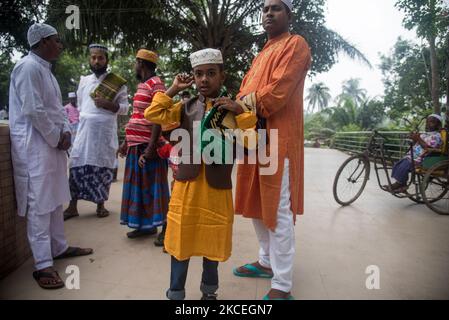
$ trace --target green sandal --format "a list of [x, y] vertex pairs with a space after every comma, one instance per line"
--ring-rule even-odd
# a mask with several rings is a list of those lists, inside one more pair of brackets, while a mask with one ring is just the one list
[[240, 277], [259, 278], [265, 278], [269, 279], [273, 277], [273, 274], [265, 271], [250, 264], [247, 264], [242, 267], [246, 269], [251, 272], [249, 273], [243, 273], [238, 271], [238, 267], [233, 269], [233, 274], [236, 276]]

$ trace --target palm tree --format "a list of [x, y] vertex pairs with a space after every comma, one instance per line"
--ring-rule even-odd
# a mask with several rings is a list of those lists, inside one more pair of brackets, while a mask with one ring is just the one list
[[[241, 78], [250, 65], [255, 53], [259, 51], [266, 41], [266, 37], [260, 26], [260, 14], [263, 3], [259, 0], [131, 0], [125, 1], [109, 0], [48, 0], [48, 21], [59, 27], [66, 45], [70, 51], [83, 48], [92, 41], [107, 41], [115, 48], [123, 50], [134, 50], [143, 45], [152, 48], [169, 47], [169, 59], [179, 61], [178, 66], [189, 66], [188, 55], [192, 50], [208, 47], [220, 48], [227, 62], [226, 67], [229, 75], [237, 74]], [[325, 26], [324, 0], [296, 0], [294, 18], [292, 22], [292, 31], [303, 36], [308, 42], [314, 58], [312, 73], [327, 72], [337, 60], [337, 54], [343, 53], [370, 66], [369, 62], [359, 50], [341, 36]], [[81, 11], [81, 29], [74, 32], [65, 28], [65, 7], [70, 4], [78, 5]]]
[[349, 125], [354, 124], [358, 125], [357, 120], [360, 110], [355, 104], [353, 100], [349, 98], [341, 100], [337, 106], [330, 108], [324, 110], [325, 114], [329, 115], [329, 122], [332, 127], [338, 130], [345, 126]]
[[308, 93], [306, 100], [308, 100], [308, 104], [307, 113], [313, 113], [317, 108], [317, 111], [321, 111], [326, 108], [327, 108], [331, 99], [330, 89], [322, 82], [314, 84], [309, 88]]
[[360, 88], [360, 79], [358, 78], [354, 78], [348, 80], [344, 82], [342, 88], [342, 92], [338, 97], [338, 103], [341, 104], [341, 102], [347, 99], [351, 99], [353, 101], [356, 106], [360, 106], [366, 99], [367, 97], [367, 93], [366, 89]]

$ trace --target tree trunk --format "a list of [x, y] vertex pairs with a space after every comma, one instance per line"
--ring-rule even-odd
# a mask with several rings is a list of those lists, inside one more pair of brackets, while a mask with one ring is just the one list
[[431, 94], [432, 90], [431, 69], [430, 71], [429, 68], [424, 51], [424, 46], [421, 50], [421, 55], [425, 68], [426, 72], [426, 76], [429, 93]]
[[434, 112], [439, 115], [441, 111], [440, 100], [439, 102], [440, 94], [439, 96], [440, 81], [439, 68], [436, 50], [435, 41], [435, 36], [429, 36], [430, 52], [431, 67], [432, 79], [432, 88], [431, 93], [432, 101], [434, 108]]

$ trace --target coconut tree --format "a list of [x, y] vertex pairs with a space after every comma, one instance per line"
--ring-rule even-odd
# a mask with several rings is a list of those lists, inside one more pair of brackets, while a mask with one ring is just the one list
[[307, 112], [312, 114], [315, 110], [319, 112], [328, 107], [331, 97], [330, 90], [323, 82], [319, 82], [312, 85], [308, 90], [308, 94], [305, 99], [308, 101], [308, 105]]
[[350, 99], [354, 102], [355, 106], [360, 106], [366, 99], [367, 93], [366, 89], [361, 88], [360, 85], [360, 79], [358, 78], [354, 78], [347, 80], [343, 83], [342, 88], [342, 92], [338, 97], [337, 99], [339, 104], [341, 104], [341, 102], [345, 100]]
[[[261, 12], [263, 1], [257, 0], [130, 0], [125, 1], [109, 0], [49, 0], [48, 13], [49, 21], [59, 26], [68, 49], [75, 50], [83, 47], [93, 41], [108, 41], [117, 49], [126, 50], [135, 49], [143, 45], [153, 48], [169, 47], [169, 60], [179, 60], [174, 69], [181, 67], [188, 68], [188, 54], [193, 50], [208, 47], [219, 48], [223, 53], [226, 63], [227, 72], [231, 77], [237, 75], [240, 79], [249, 67], [254, 56], [261, 48], [265, 42], [266, 38], [261, 25]], [[291, 31], [304, 37], [309, 44], [314, 58], [314, 62], [311, 69], [312, 73], [326, 72], [337, 62], [338, 54], [343, 53], [370, 65], [362, 53], [353, 45], [340, 35], [325, 26], [325, 0], [294, 0], [294, 12]], [[69, 5], [78, 5], [81, 11], [81, 29], [74, 31], [64, 28], [65, 19], [64, 10]]]

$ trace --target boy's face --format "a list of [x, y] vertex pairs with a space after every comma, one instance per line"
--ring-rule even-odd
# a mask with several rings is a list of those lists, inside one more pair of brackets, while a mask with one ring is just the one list
[[197, 90], [200, 93], [205, 97], [215, 98], [219, 96], [220, 89], [225, 79], [224, 71], [220, 71], [220, 66], [216, 64], [207, 64], [198, 66], [193, 69], [194, 77]]

